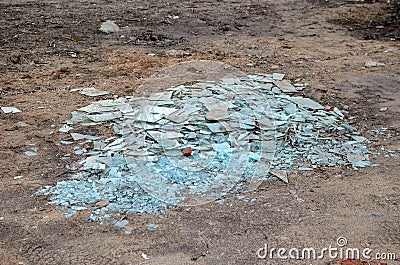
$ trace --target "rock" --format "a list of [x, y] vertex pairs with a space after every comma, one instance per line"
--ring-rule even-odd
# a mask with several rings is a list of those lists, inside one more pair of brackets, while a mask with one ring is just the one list
[[382, 107], [382, 109], [381, 107], [379, 111], [384, 112], [388, 111], [388, 107]]
[[369, 60], [365, 62], [365, 67], [373, 67], [382, 66], [386, 65], [384, 63], [380, 63], [372, 60]]
[[99, 30], [107, 34], [116, 32], [120, 30], [119, 26], [113, 21], [109, 20], [106, 20], [108, 21], [102, 23], [100, 28]]
[[187, 157], [192, 155], [193, 152], [191, 148], [190, 147], [186, 147], [182, 150], [182, 154]]
[[33, 189], [38, 189], [42, 187], [42, 185], [35, 183], [31, 183], [30, 182], [29, 187]]
[[95, 205], [95, 206], [100, 207], [105, 207], [111, 203], [107, 200], [101, 200], [103, 201], [98, 201]]

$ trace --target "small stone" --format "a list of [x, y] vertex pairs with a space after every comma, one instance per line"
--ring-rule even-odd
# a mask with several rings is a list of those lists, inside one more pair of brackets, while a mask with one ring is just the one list
[[192, 155], [193, 153], [192, 149], [190, 147], [186, 147], [182, 150], [182, 154], [187, 157]]
[[128, 235], [132, 234], [133, 229], [130, 227], [126, 227], [124, 231], [125, 234]]
[[109, 20], [105, 21], [107, 22], [102, 23], [100, 28], [99, 30], [107, 34], [116, 32], [120, 30], [119, 26], [113, 21]]
[[343, 108], [343, 110], [349, 110], [349, 106], [347, 105], [345, 105], [341, 108]]
[[155, 231], [158, 227], [158, 225], [156, 224], [149, 224], [146, 226], [149, 231]]
[[385, 214], [381, 212], [379, 212], [371, 214], [375, 217], [379, 217], [377, 218], [382, 217], [385, 215]]
[[29, 187], [33, 189], [38, 189], [42, 187], [42, 185], [35, 183], [31, 183], [30, 182]]
[[369, 68], [370, 67], [374, 67], [383, 66], [386, 64], [378, 62], [377, 61], [369, 60], [367, 61], [366, 61], [364, 65]]
[[380, 108], [381, 113], [382, 112], [384, 112], [388, 111], [388, 107], [384, 107]]
[[111, 203], [107, 200], [101, 200], [103, 201], [98, 201], [95, 205], [95, 206], [100, 207], [105, 207]]
[[330, 106], [326, 106], [325, 111], [329, 112], [333, 111], [332, 107]]

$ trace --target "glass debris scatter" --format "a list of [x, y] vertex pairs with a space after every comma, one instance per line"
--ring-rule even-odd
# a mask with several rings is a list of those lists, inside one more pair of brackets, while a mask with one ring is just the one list
[[[147, 98], [124, 97], [113, 100], [101, 100], [72, 112], [72, 117], [59, 131], [70, 135], [70, 139], [64, 139], [63, 144], [88, 142], [93, 144], [93, 150], [76, 146], [75, 153], [82, 156], [81, 166], [71, 180], [58, 182], [54, 187], [48, 186], [39, 192], [51, 196], [51, 204], [59, 205], [66, 215], [70, 216], [91, 206], [92, 212], [90, 219], [94, 221], [112, 220], [111, 216], [116, 213], [124, 214], [161, 212], [170, 207], [184, 203], [195, 204], [230, 196], [239, 192], [249, 190], [254, 181], [276, 180], [289, 181], [288, 176], [293, 170], [310, 171], [319, 165], [330, 166], [351, 166], [355, 169], [373, 165], [369, 160], [368, 140], [360, 135], [357, 129], [345, 123], [343, 114], [337, 107], [330, 111], [314, 100], [293, 94], [304, 89], [303, 85], [293, 85], [280, 74], [260, 74], [237, 78], [226, 78], [219, 82], [204, 82], [191, 85], [171, 87], [166, 92], [154, 94]], [[86, 135], [75, 132], [78, 128], [107, 124], [114, 132], [114, 136], [107, 138], [101, 135]], [[97, 95], [98, 91], [89, 91], [91, 96]]]

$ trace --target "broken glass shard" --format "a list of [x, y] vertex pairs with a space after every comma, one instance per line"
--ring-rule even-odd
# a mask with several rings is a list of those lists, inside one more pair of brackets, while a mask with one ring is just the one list
[[6, 114], [13, 114], [22, 112], [22, 111], [14, 107], [1, 107], [1, 110]]

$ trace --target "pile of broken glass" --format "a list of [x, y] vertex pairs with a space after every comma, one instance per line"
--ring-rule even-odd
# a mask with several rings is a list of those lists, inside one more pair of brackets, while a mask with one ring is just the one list
[[[287, 182], [287, 175], [293, 171], [312, 170], [320, 166], [351, 166], [355, 169], [374, 165], [369, 162], [368, 140], [360, 135], [357, 129], [345, 123], [345, 116], [338, 108], [328, 109], [315, 101], [298, 95], [305, 86], [292, 84], [281, 74], [258, 74], [244, 77], [228, 78], [213, 82], [209, 81], [171, 87], [164, 92], [156, 93], [147, 98], [123, 97], [112, 100], [101, 100], [72, 112], [72, 117], [59, 131], [69, 134], [74, 141], [63, 141], [64, 144], [90, 142], [93, 149], [80, 149], [75, 152], [82, 155], [81, 166], [70, 180], [60, 182], [53, 186], [47, 186], [39, 193], [51, 196], [51, 203], [59, 205], [66, 215], [70, 216], [91, 206], [92, 211], [91, 220], [96, 221], [111, 218], [112, 214], [159, 213], [171, 207], [182, 204], [196, 204], [225, 198], [238, 193], [249, 191], [254, 183], [280, 179]], [[84, 135], [72, 131], [87, 126], [95, 126], [105, 124], [113, 129], [114, 136], [106, 139], [101, 135]], [[191, 151], [188, 155], [181, 152], [187, 147]]]

